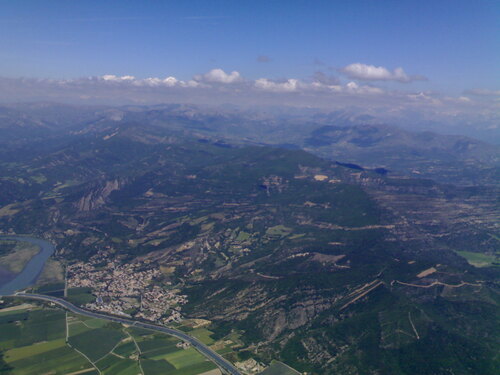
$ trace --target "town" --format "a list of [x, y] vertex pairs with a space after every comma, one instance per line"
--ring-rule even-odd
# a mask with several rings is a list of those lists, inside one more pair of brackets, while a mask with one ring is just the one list
[[179, 308], [188, 301], [186, 296], [179, 294], [179, 290], [172, 287], [170, 282], [158, 283], [161, 276], [160, 270], [153, 265], [135, 262], [123, 264], [111, 259], [108, 253], [100, 251], [86, 262], [77, 262], [67, 266], [67, 288], [86, 287], [91, 288], [96, 297], [95, 301], [84, 306], [91, 310], [130, 317], [139, 318], [158, 323], [167, 324], [173, 322], [179, 322], [183, 319]]

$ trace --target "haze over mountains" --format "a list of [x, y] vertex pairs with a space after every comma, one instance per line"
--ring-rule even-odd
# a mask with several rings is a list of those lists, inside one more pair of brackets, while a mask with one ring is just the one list
[[402, 126], [385, 125], [372, 116], [351, 114], [345, 111], [326, 113], [295, 111], [288, 112], [278, 108], [274, 111], [224, 109], [186, 105], [136, 106], [119, 107], [62, 105], [43, 103], [34, 103], [27, 105], [13, 105], [0, 107], [0, 131], [4, 142], [20, 142], [28, 137], [32, 141], [34, 136], [44, 137], [56, 133], [74, 134], [81, 132], [100, 132], [115, 129], [120, 132], [129, 127], [152, 127], [170, 130], [179, 134], [190, 133], [195, 136], [215, 138], [243, 144], [272, 144], [287, 148], [302, 148], [322, 157], [348, 163], [355, 163], [371, 168], [384, 168], [392, 173], [436, 179], [440, 181], [466, 185], [483, 184], [495, 184], [499, 176], [500, 148], [493, 137], [490, 143], [463, 136], [439, 134], [428, 131], [418, 132], [407, 130]]
[[[81, 107], [34, 104], [23, 107], [3, 107], [0, 131], [0, 227], [4, 233], [30, 233], [52, 240], [57, 246], [57, 261], [66, 264], [105, 256], [104, 264], [133, 265], [147, 271], [161, 269], [161, 275], [154, 279], [154, 284], [188, 297], [177, 311], [185, 317], [209, 319], [216, 339], [238, 331], [244, 344], [237, 356], [256, 358], [266, 363], [277, 358], [302, 371], [320, 374], [444, 374], [451, 369], [456, 374], [494, 374], [498, 363], [498, 335], [492, 333], [498, 328], [498, 252], [499, 230], [498, 147], [465, 137], [408, 131], [340, 113], [325, 117], [213, 111], [192, 106], [168, 105], [152, 107]], [[89, 285], [94, 293], [103, 293], [98, 283]], [[110, 301], [120, 303], [133, 299], [128, 296]], [[70, 277], [93, 279], [76, 273]]]
[[209, 1], [25, 0], [0, 2], [0, 293], [9, 294], [0, 298], [0, 373], [15, 375], [66, 374], [107, 375], [462, 375], [498, 375], [500, 346], [500, 100], [499, 1], [489, 0]]

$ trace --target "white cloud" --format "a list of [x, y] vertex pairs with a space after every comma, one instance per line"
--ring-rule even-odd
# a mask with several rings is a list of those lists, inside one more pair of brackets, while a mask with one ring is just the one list
[[265, 78], [259, 78], [254, 83], [254, 87], [260, 90], [279, 93], [285, 93], [300, 92], [304, 93], [309, 92], [314, 92], [318, 93], [322, 92], [326, 94], [331, 93], [340, 93], [356, 95], [377, 94], [381, 94], [385, 92], [382, 89], [371, 86], [361, 86], [354, 82], [350, 82], [343, 86], [339, 84], [328, 84], [316, 80], [312, 82], [305, 82], [298, 79], [291, 78], [284, 81], [276, 81]]
[[295, 79], [289, 79], [283, 82], [278, 82], [264, 78], [260, 78], [255, 81], [255, 87], [261, 90], [267, 91], [278, 92], [293, 92], [298, 90], [299, 86], [299, 80]]
[[[103, 76], [59, 80], [55, 79], [4, 78], [0, 77], [0, 101], [35, 101], [50, 98], [54, 101], [77, 102], [84, 100], [89, 103], [103, 104], [108, 103], [118, 104], [135, 103], [147, 104], [166, 103], [221, 104], [229, 103], [246, 106], [278, 105], [335, 109], [360, 105], [364, 110], [387, 114], [395, 112], [408, 111], [427, 114], [444, 113], [448, 116], [456, 116], [465, 113], [471, 116], [490, 116], [493, 120], [484, 120], [489, 123], [498, 122], [499, 93], [491, 90], [477, 90], [454, 97], [429, 91], [423, 92], [411, 92], [404, 90], [383, 90], [375, 85], [355, 80], [342, 83], [334, 77], [318, 74], [305, 79], [293, 78], [286, 78], [279, 80], [263, 77], [256, 80], [244, 79], [239, 72], [226, 73], [218, 68], [185, 80], [169, 75], [162, 77], [136, 78], [130, 75], [119, 76], [110, 74]], [[471, 95], [497, 95], [480, 97]], [[391, 73], [401, 77], [403, 73]]]
[[[115, 82], [123, 84], [128, 84], [137, 87], [148, 87], [167, 88], [171, 88], [178, 87], [183, 88], [210, 87], [194, 79], [186, 81], [180, 80], [172, 76], [169, 76], [165, 78], [151, 77], [143, 79], [137, 79], [132, 76], [126, 76], [120, 77], [113, 75], [106, 75], [99, 77], [95, 78], [91, 77], [87, 80], [92, 81], [97, 80], [109, 82]], [[58, 81], [59, 85], [63, 85], [71, 81]], [[83, 82], [83, 80], [78, 81], [72, 80], [73, 83]]]
[[401, 67], [396, 68], [392, 72], [386, 68], [381, 66], [377, 67], [377, 66], [358, 63], [354, 63], [338, 70], [343, 73], [351, 79], [371, 81], [386, 81], [409, 82], [417, 80], [425, 80], [426, 78], [422, 76], [408, 76]]
[[182, 87], [192, 88], [201, 87], [209, 87], [197, 81], [193, 80], [190, 80], [186, 82], [184, 81], [179, 81], [179, 85]]
[[147, 78], [143, 80], [137, 80], [133, 83], [139, 86], [143, 85], [150, 86], [162, 86], [172, 87], [177, 85], [180, 81], [175, 78], [175, 77], [170, 76], [163, 79], [157, 78], [155, 77], [151, 78]]
[[117, 82], [127, 82], [134, 81], [136, 77], [128, 75], [124, 76], [108, 75], [104, 75], [101, 77], [104, 81]]
[[233, 71], [229, 74], [224, 71], [225, 70], [219, 69], [214, 69], [202, 75], [198, 75], [193, 78], [198, 81], [202, 81], [212, 83], [222, 83], [226, 84], [240, 82], [243, 80], [239, 72]]
[[325, 91], [340, 92], [344, 89], [341, 85], [337, 84], [327, 84], [316, 81], [315, 81], [311, 83], [306, 87], [312, 90], [319, 91]]
[[351, 82], [347, 83], [345, 87], [346, 91], [352, 94], [382, 94], [383, 90], [379, 88], [370, 86], [360, 86], [356, 83], [351, 81]]

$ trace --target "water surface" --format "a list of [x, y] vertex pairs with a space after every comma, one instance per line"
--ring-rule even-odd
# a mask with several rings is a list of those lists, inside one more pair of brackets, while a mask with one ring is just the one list
[[24, 289], [34, 284], [41, 273], [46, 262], [50, 256], [54, 253], [55, 249], [54, 245], [47, 241], [41, 239], [21, 236], [0, 236], [0, 239], [5, 240], [10, 240], [26, 242], [36, 245], [40, 248], [39, 252], [29, 260], [23, 270], [12, 279], [3, 283], [0, 279], [0, 295], [7, 295], [12, 294], [16, 291]]

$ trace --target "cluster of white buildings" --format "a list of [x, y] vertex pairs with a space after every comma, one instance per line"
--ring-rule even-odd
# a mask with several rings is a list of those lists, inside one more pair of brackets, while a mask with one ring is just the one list
[[132, 316], [156, 322], [166, 323], [183, 320], [179, 307], [187, 302], [186, 296], [179, 294], [178, 290], [166, 288], [163, 284], [157, 285], [156, 281], [160, 279], [161, 273], [159, 269], [149, 264], [137, 263], [130, 263], [122, 264], [112, 259], [104, 252], [100, 252], [85, 262], [79, 262], [69, 265], [67, 269], [67, 288], [80, 287], [89, 287], [96, 296], [96, 301], [86, 305], [88, 309], [114, 314]]

